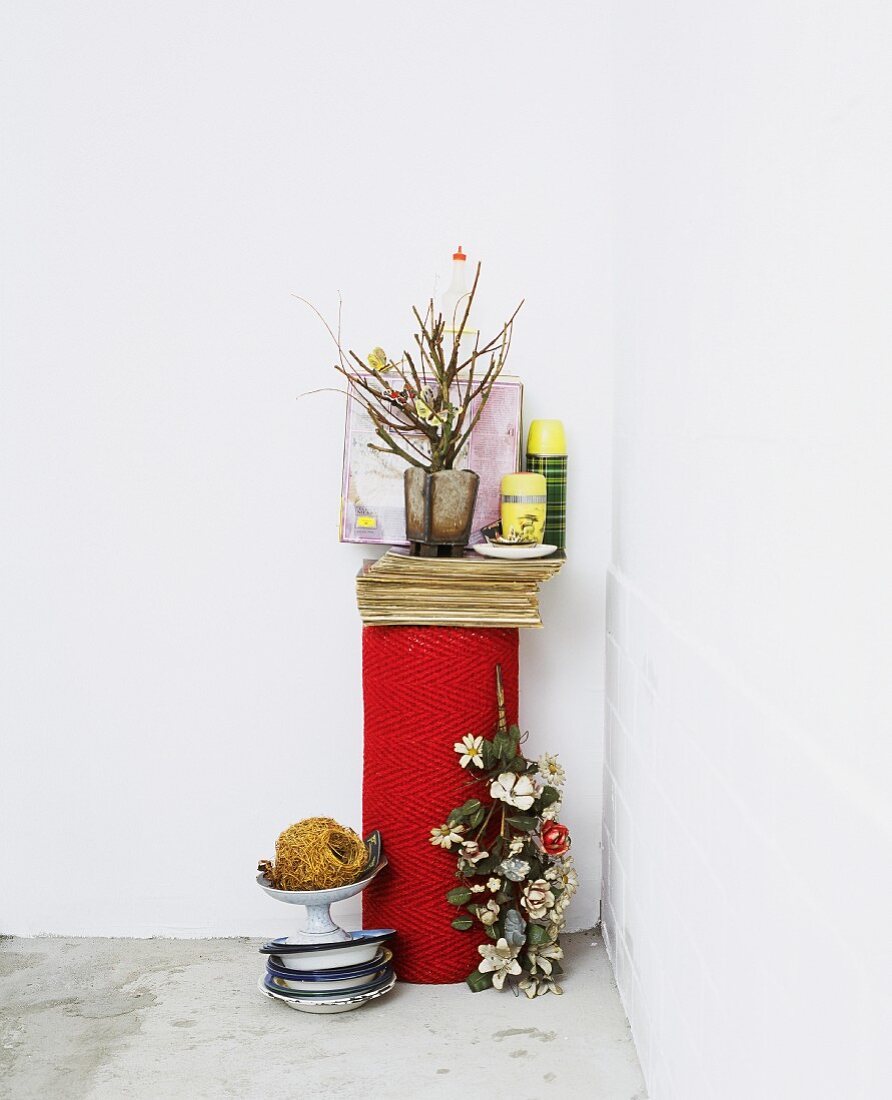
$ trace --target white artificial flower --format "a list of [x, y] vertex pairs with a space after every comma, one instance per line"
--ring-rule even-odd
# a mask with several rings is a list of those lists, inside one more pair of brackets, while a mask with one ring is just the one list
[[539, 976], [526, 978], [519, 982], [519, 986], [530, 1000], [550, 992], [559, 995], [563, 993], [562, 989], [554, 980], [550, 975], [541, 975]]
[[542, 811], [540, 817], [545, 821], [553, 821], [558, 817], [563, 806], [559, 800]]
[[462, 841], [462, 834], [464, 830], [464, 826], [460, 825], [453, 827], [446, 824], [442, 826], [431, 829], [430, 843], [436, 846], [439, 846], [447, 850], [451, 850], [452, 844]]
[[476, 840], [467, 840], [462, 842], [460, 854], [461, 859], [471, 864], [475, 864], [480, 861], [488, 857], [488, 852], [481, 849]]
[[499, 917], [500, 907], [494, 899], [489, 899], [485, 906], [476, 906], [476, 914], [479, 920], [486, 926], [491, 926]]
[[527, 957], [531, 966], [531, 974], [535, 975], [538, 970], [547, 975], [552, 974], [553, 961], [562, 959], [564, 955], [562, 948], [558, 942], [551, 942], [527, 949]]
[[486, 886], [483, 884], [473, 884], [468, 888], [474, 893], [480, 893], [486, 891]]
[[517, 775], [511, 772], [503, 772], [492, 783], [490, 787], [490, 796], [525, 811], [531, 807], [538, 793], [536, 788], [529, 776], [525, 775]]
[[559, 787], [563, 785], [566, 779], [565, 770], [560, 764], [556, 755], [546, 753], [538, 760], [539, 773], [548, 784], [555, 787]]
[[579, 882], [572, 857], [568, 855], [550, 865], [544, 872], [543, 877], [556, 885], [572, 896], [578, 888]]
[[564, 912], [572, 900], [572, 896], [565, 892], [561, 892], [556, 895], [554, 904], [553, 911], [563, 916]]
[[482, 769], [484, 766], [482, 754], [483, 744], [483, 737], [468, 734], [463, 737], [461, 742], [454, 743], [454, 750], [460, 754], [460, 766], [464, 768], [473, 762], [475, 766]]
[[524, 838], [515, 836], [510, 842], [508, 854], [510, 856], [516, 856], [522, 851], [524, 843]]
[[530, 917], [534, 919], [539, 919], [546, 916], [548, 910], [554, 907], [555, 898], [546, 879], [537, 879], [527, 884], [522, 894], [521, 903], [527, 911]]
[[549, 911], [548, 916], [550, 923], [548, 927], [548, 934], [555, 941], [563, 931], [566, 922], [566, 918], [564, 913], [553, 908]]
[[486, 888], [493, 893], [497, 893], [500, 891], [502, 884], [500, 879], [496, 877], [490, 877], [486, 884]]
[[506, 978], [509, 974], [516, 976], [522, 972], [520, 964], [517, 960], [518, 947], [510, 947], [506, 939], [500, 938], [495, 945], [488, 944], [480, 945], [478, 950], [483, 959], [479, 966], [480, 973], [493, 973], [493, 986], [498, 989], [502, 989]]
[[563, 887], [563, 891], [566, 896], [571, 897], [577, 892], [579, 881], [572, 859], [567, 859], [562, 863], [557, 865], [559, 873], [555, 883]]

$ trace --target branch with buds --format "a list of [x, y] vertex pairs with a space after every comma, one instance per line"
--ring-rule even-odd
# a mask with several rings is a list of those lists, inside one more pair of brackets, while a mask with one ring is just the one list
[[414, 335], [414, 351], [404, 351], [401, 360], [391, 360], [381, 348], [375, 348], [364, 362], [353, 350], [345, 351], [340, 341], [340, 325], [336, 333], [312, 304], [301, 298], [320, 318], [337, 346], [339, 361], [333, 365], [347, 382], [348, 391], [362, 404], [374, 427], [379, 442], [369, 445], [372, 449], [397, 455], [410, 464], [434, 472], [451, 469], [477, 423], [507, 360], [516, 316], [523, 305], [522, 301], [492, 339], [482, 344], [477, 332], [472, 347], [461, 347], [482, 269], [479, 263], [456, 331], [447, 333], [444, 317], [435, 311], [432, 299], [423, 315], [413, 307], [418, 330]]

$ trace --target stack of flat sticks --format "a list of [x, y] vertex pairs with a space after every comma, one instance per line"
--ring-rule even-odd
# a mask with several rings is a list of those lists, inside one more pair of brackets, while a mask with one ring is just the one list
[[392, 549], [376, 561], [365, 562], [356, 580], [357, 600], [362, 621], [369, 625], [441, 625], [461, 627], [541, 627], [538, 593], [540, 583], [553, 577], [561, 568], [567, 557], [561, 550], [546, 558], [518, 560], [500, 560], [485, 558], [471, 552], [460, 558], [424, 558], [410, 556], [406, 550]]

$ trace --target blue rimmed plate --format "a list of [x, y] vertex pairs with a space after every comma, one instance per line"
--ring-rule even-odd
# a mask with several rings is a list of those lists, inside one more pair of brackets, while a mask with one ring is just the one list
[[392, 960], [392, 953], [385, 949], [378, 953], [374, 959], [369, 962], [359, 965], [336, 968], [296, 972], [291, 968], [284, 966], [278, 956], [269, 956], [267, 963], [267, 971], [274, 976], [302, 982], [328, 984], [334, 982], [364, 978], [374, 974]]
[[374, 981], [368, 981], [347, 990], [310, 992], [291, 990], [279, 979], [273, 977], [267, 973], [263, 979], [264, 986], [267, 990], [292, 999], [300, 999], [312, 1003], [337, 1001], [341, 1002], [363, 997], [379, 990], [394, 980], [395, 975], [391, 966], [387, 965], [384, 973], [376, 977]]
[[280, 1002], [295, 1010], [317, 1014], [330, 1014], [347, 1012], [355, 1009], [390, 992], [396, 983], [396, 977], [393, 976], [382, 986], [360, 995], [348, 994], [342, 997], [320, 1000], [292, 995], [281, 989], [267, 987], [265, 977], [260, 979], [258, 984], [261, 992], [269, 998]]
[[392, 966], [384, 964], [380, 967], [367, 974], [347, 979], [338, 979], [330, 982], [304, 981], [302, 973], [295, 971], [273, 972], [267, 968], [267, 974], [278, 987], [304, 995], [328, 997], [352, 994], [375, 985], [384, 976], [393, 976]]
[[350, 932], [350, 940], [320, 944], [292, 944], [284, 937], [266, 943], [259, 949], [261, 953], [278, 956], [281, 965], [288, 969], [303, 971], [314, 971], [350, 967], [373, 961], [378, 954], [383, 944], [395, 934], [395, 929], [373, 929]]

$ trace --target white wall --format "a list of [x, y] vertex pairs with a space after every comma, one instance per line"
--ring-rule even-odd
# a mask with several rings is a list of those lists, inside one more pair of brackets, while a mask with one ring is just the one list
[[889, 350], [892, 331], [892, 153], [890, 149], [892, 8], [870, 2], [710, 4], [687, 1], [667, 6], [637, 2], [616, 3], [610, 47], [615, 83], [616, 406], [614, 540], [609, 602], [607, 767], [605, 773], [605, 931], [653, 1100], [735, 1100], [886, 1096], [879, 1061], [888, 1048], [890, 811], [890, 537]]
[[361, 776], [360, 630], [352, 582], [364, 552], [336, 543], [343, 412], [337, 396], [295, 399], [304, 390], [334, 383], [328, 337], [289, 292], [304, 294], [331, 315], [342, 292], [346, 339], [363, 352], [378, 342], [393, 348], [410, 338], [410, 305], [425, 300], [458, 242], [485, 264], [480, 307], [492, 325], [523, 295], [511, 365], [527, 382], [527, 416], [563, 416], [572, 445], [571, 563], [542, 599], [547, 629], [523, 640], [522, 721], [536, 732], [532, 747], [559, 749], [571, 775], [566, 805], [584, 885], [570, 924], [590, 927], [598, 915], [604, 576], [608, 557], [610, 443], [603, 168], [591, 128], [602, 117], [592, 60], [597, 46], [589, 5], [360, 3], [21, 3], [3, 10], [3, 325], [0, 445], [2, 684], [0, 688], [0, 932], [132, 935], [275, 934], [284, 919], [252, 882], [257, 858], [269, 854], [281, 827], [316, 812], [359, 825]]

